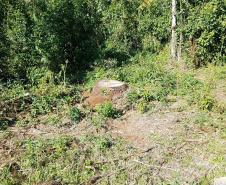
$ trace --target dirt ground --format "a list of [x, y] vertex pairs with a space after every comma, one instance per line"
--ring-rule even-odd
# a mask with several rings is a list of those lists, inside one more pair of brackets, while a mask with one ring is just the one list
[[[45, 117], [42, 118], [43, 122], [35, 124], [30, 127], [10, 127], [10, 131], [14, 136], [9, 140], [5, 139], [0, 141], [2, 148], [0, 151], [1, 158], [0, 163], [0, 168], [7, 164], [11, 164], [15, 161], [13, 157], [18, 151], [14, 141], [23, 140], [27, 140], [31, 138], [43, 138], [48, 139], [60, 137], [66, 137], [70, 135], [79, 139], [85, 134], [88, 133], [96, 135], [110, 133], [113, 138], [121, 138], [128, 142], [128, 147], [140, 149], [150, 148], [151, 146], [155, 146], [151, 153], [147, 154], [149, 158], [152, 158], [157, 163], [162, 166], [162, 169], [155, 172], [164, 179], [171, 179], [172, 175], [171, 171], [173, 170], [178, 172], [185, 183], [191, 183], [200, 178], [201, 178], [214, 169], [218, 167], [210, 162], [211, 155], [208, 150], [209, 144], [219, 142], [222, 146], [226, 146], [226, 140], [221, 140], [217, 141], [217, 137], [218, 133], [213, 131], [208, 128], [198, 126], [193, 124], [189, 124], [188, 120], [194, 118], [196, 114], [196, 110], [179, 112], [173, 111], [174, 104], [163, 111], [152, 113], [140, 114], [135, 110], [127, 111], [124, 115], [117, 119], [111, 119], [104, 128], [97, 128], [91, 124], [85, 119], [78, 124], [70, 127], [65, 127], [53, 126], [44, 123]], [[65, 125], [71, 121], [64, 117], [61, 122]], [[2, 137], [3, 133], [1, 130], [0, 137]], [[12, 155], [12, 159], [8, 157]]]
[[[16, 158], [12, 157], [21, 152], [16, 144], [18, 140], [27, 140], [31, 138], [41, 138], [48, 139], [71, 136], [80, 139], [86, 134], [99, 135], [110, 134], [114, 138], [121, 138], [127, 142], [129, 147], [140, 149], [145, 149], [154, 146], [155, 148], [145, 156], [154, 160], [157, 165], [161, 166], [161, 169], [155, 169], [156, 173], [164, 179], [168, 180], [173, 178], [172, 170], [178, 172], [184, 184], [191, 184], [196, 181], [203, 178], [209, 174], [222, 169], [222, 165], [212, 162], [220, 153], [225, 152], [226, 140], [220, 138], [221, 133], [219, 129], [213, 130], [209, 127], [191, 123], [200, 111], [196, 109], [192, 110], [190, 109], [186, 110], [187, 104], [182, 100], [178, 99], [178, 101], [166, 106], [157, 105], [155, 111], [150, 111], [144, 114], [139, 114], [137, 110], [133, 110], [124, 111], [122, 117], [115, 119], [108, 119], [108, 122], [101, 128], [95, 126], [87, 119], [83, 119], [78, 125], [70, 125], [70, 119], [66, 118], [62, 118], [62, 122], [61, 126], [46, 124], [47, 115], [39, 118], [40, 121], [28, 127], [19, 127], [11, 126], [9, 129], [11, 135], [10, 139], [0, 139], [0, 168], [13, 163]], [[111, 99], [116, 107], [119, 109], [123, 107], [125, 95], [120, 92], [120, 95], [112, 96]], [[94, 105], [96, 105], [97, 98], [92, 95], [88, 99], [95, 100]], [[182, 112], [177, 110], [182, 104], [185, 108]], [[4, 138], [5, 131], [0, 131], [0, 138]], [[219, 93], [220, 97], [224, 93]], [[104, 101], [101, 95], [101, 101]], [[135, 160], [135, 162], [140, 162]]]

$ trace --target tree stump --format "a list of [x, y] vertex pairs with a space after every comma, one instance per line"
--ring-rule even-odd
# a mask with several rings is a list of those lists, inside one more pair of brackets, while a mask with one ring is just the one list
[[226, 185], [226, 177], [220, 177], [222, 178], [214, 179], [214, 185]]
[[106, 101], [112, 101], [113, 99], [120, 98], [122, 97], [127, 88], [127, 85], [123, 82], [122, 82], [115, 80], [101, 79], [96, 82], [93, 87], [90, 95], [85, 101], [85, 103], [92, 106], [97, 106], [95, 105], [100, 104]]

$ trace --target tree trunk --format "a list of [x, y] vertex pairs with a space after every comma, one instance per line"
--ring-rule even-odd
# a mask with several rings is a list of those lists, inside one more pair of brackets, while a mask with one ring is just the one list
[[171, 51], [171, 55], [174, 62], [176, 58], [176, 0], [172, 0], [172, 36]]
[[178, 51], [177, 60], [179, 63], [181, 60], [182, 47], [183, 37], [182, 32], [180, 35], [180, 39], [178, 49], [177, 53]]
[[[177, 49], [177, 61], [180, 62], [181, 60], [182, 46], [183, 39], [183, 35], [184, 34], [180, 33], [179, 45]], [[181, 0], [180, 1], [180, 25], [181, 27], [183, 22], [182, 11], [183, 13], [182, 8], [182, 4]]]

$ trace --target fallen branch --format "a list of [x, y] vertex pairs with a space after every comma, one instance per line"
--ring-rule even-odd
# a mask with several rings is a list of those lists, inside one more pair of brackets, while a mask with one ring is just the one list
[[191, 183], [192, 184], [197, 183], [197, 181], [199, 181], [204, 178], [206, 178], [206, 177], [208, 174], [210, 172], [217, 167], [215, 166], [217, 165], [213, 166], [213, 167], [206, 170], [205, 171], [203, 174], [203, 175], [200, 176], [195, 178]]
[[194, 92], [195, 90], [190, 83], [186, 80], [185, 81], [193, 90]]
[[93, 177], [85, 183], [83, 184], [88, 185], [90, 185], [94, 183], [96, 183], [97, 180], [103, 177], [102, 175], [96, 175]]
[[96, 164], [101, 164], [108, 163], [116, 161], [121, 160], [132, 157], [133, 156], [141, 154], [149, 151], [155, 148], [156, 146], [149, 148], [140, 152], [132, 154], [126, 156], [113, 159], [112, 160], [102, 161], [94, 163], [94, 167]]
[[185, 139], [186, 142], [200, 142], [200, 140], [194, 139]]
[[176, 148], [176, 152], [177, 151], [183, 147], [185, 144], [186, 146], [186, 142], [184, 142], [184, 143], [180, 145], [180, 146]]
[[13, 101], [19, 100], [19, 99], [27, 97], [30, 97], [32, 95], [29, 93], [25, 93], [25, 94], [18, 97], [16, 97], [4, 102], [5, 103], [7, 104], [12, 102]]
[[121, 171], [125, 169], [126, 168], [122, 168], [117, 170], [116, 170], [107, 174], [108, 175], [97, 175], [93, 177], [84, 184], [87, 185], [91, 185], [91, 184], [95, 185], [105, 178], [108, 177], [109, 177], [115, 174], [116, 173]]
[[[122, 157], [110, 160], [97, 162], [96, 163], [95, 162], [93, 166], [86, 166], [86, 168], [95, 169], [95, 166], [97, 164], [101, 164], [108, 163], [116, 161], [121, 160], [132, 157], [133, 156], [141, 154], [149, 151], [155, 148], [156, 146], [149, 148], [140, 152], [132, 154]], [[97, 175], [93, 177], [84, 184], [86, 185], [97, 184], [98, 182], [102, 180], [106, 177], [108, 177], [120, 171], [125, 169], [126, 168], [122, 168], [118, 170], [116, 170], [110, 173], [105, 176], [101, 175]]]
[[207, 141], [203, 141], [195, 139], [185, 139], [186, 142], [198, 142], [198, 144], [205, 144], [209, 142], [207, 139]]
[[157, 168], [169, 170], [178, 172], [179, 171], [171, 168], [169, 168], [155, 165], [151, 165], [141, 162], [137, 160], [131, 160], [133, 161], [144, 165], [152, 168]]

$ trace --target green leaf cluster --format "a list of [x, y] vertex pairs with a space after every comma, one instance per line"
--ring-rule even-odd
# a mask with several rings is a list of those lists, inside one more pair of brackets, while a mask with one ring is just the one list
[[225, 15], [226, 7], [226, 2], [223, 0], [213, 0], [209, 1], [206, 1], [202, 3], [201, 2], [193, 4], [186, 5], [190, 7], [189, 11], [185, 12], [180, 13], [187, 18], [181, 21], [181, 29], [187, 41], [185, 44], [185, 48], [189, 48], [190, 55], [194, 63], [198, 66], [206, 63], [211, 62], [218, 65], [223, 65], [226, 61], [226, 46], [225, 42], [226, 34], [226, 13]]

